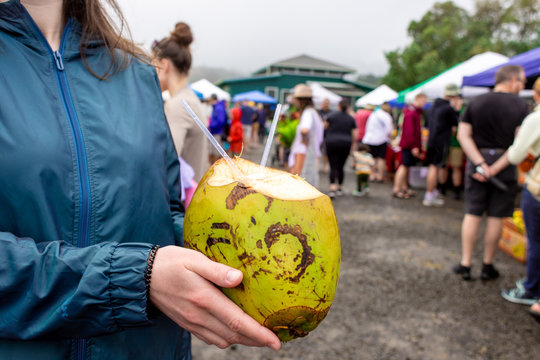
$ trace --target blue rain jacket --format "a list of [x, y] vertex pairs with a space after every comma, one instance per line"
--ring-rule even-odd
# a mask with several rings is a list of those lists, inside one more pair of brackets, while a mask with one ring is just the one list
[[[134, 60], [127, 69], [104, 81], [97, 79], [84, 66], [79, 51], [81, 27], [73, 18], [67, 21], [59, 51], [53, 51], [32, 19], [18, 0], [0, 3], [0, 359], [189, 359], [189, 334], [158, 311], [149, 311], [143, 278], [151, 245], [181, 245], [183, 208], [179, 200], [179, 164], [164, 113], [158, 81], [154, 68]], [[94, 71], [103, 75], [110, 65], [109, 56], [100, 42], [92, 42], [87, 60]]]

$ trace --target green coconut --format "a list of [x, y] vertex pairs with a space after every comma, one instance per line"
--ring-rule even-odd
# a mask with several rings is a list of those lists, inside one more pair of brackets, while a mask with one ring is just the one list
[[222, 288], [223, 292], [249, 315], [274, 332], [283, 341], [305, 336], [319, 325], [328, 312], [334, 297], [338, 281], [340, 261], [340, 240], [338, 226], [331, 200], [300, 177], [281, 171], [260, 166], [240, 158], [233, 160], [242, 173], [235, 177], [229, 165], [223, 160], [217, 161], [208, 171], [199, 184], [185, 215], [184, 238], [186, 247], [200, 251], [213, 260], [241, 270], [244, 276], [241, 284], [233, 289]]

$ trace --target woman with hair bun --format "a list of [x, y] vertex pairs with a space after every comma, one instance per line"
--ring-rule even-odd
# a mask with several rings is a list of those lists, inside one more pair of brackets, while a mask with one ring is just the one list
[[187, 111], [183, 106], [181, 101], [185, 100], [194, 111], [200, 119], [204, 119], [204, 112], [200, 101], [188, 85], [188, 75], [192, 62], [192, 57], [189, 45], [193, 42], [193, 36], [190, 28], [185, 22], [179, 22], [169, 36], [154, 45], [152, 50], [154, 57], [153, 62], [156, 67], [162, 91], [169, 91], [171, 98], [165, 102], [165, 112], [171, 131], [178, 156], [185, 160], [193, 169], [195, 173], [194, 179], [198, 182], [209, 167], [208, 158], [208, 144], [205, 137]]

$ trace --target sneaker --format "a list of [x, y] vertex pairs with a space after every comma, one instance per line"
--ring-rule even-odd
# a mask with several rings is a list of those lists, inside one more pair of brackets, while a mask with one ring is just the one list
[[440, 207], [444, 205], [445, 203], [446, 202], [442, 199], [438, 197], [424, 197], [422, 204], [425, 206], [430, 207], [434, 206], [436, 207]]
[[506, 300], [513, 303], [527, 305], [531, 306], [539, 300], [533, 296], [524, 289], [517, 287], [510, 290], [504, 290], [506, 289], [501, 290], [501, 296]]
[[499, 277], [500, 275], [499, 271], [491, 264], [483, 264], [481, 274], [481, 279], [485, 281], [495, 279]]
[[366, 192], [365, 191], [361, 191], [355, 190], [352, 192], [353, 196], [362, 197], [366, 195]]
[[521, 278], [517, 280], [515, 284], [516, 286], [516, 288], [525, 290], [524, 284], [526, 280], [526, 277], [522, 278]]
[[342, 190], [340, 189], [339, 189], [336, 191], [336, 195], [339, 196], [343, 196], [344, 194]]
[[329, 191], [328, 195], [331, 199], [335, 198], [336, 194], [336, 192], [334, 191]]
[[471, 266], [467, 267], [460, 264], [458, 264], [453, 268], [453, 272], [456, 274], [457, 274], [461, 275], [463, 280], [467, 281], [471, 280]]
[[370, 192], [370, 188], [366, 186], [363, 191], [366, 195]]

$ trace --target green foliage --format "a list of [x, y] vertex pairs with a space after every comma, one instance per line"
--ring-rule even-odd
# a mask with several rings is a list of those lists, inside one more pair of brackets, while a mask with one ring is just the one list
[[470, 15], [467, 11], [457, 6], [451, 1], [436, 4], [418, 21], [413, 21], [409, 24], [408, 33], [413, 42], [403, 49], [397, 49], [384, 54], [391, 68], [381, 81], [398, 90], [402, 90], [427, 79], [477, 54], [487, 51], [494, 51], [510, 56], [526, 51], [537, 46], [540, 42], [540, 0], [476, 0], [474, 14]]
[[299, 119], [285, 119], [279, 122], [276, 128], [276, 131], [279, 136], [280, 141], [283, 145], [287, 149], [291, 148], [293, 142], [296, 135], [296, 129], [299, 123]]

